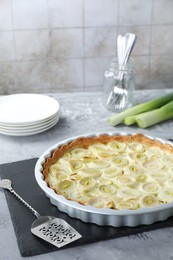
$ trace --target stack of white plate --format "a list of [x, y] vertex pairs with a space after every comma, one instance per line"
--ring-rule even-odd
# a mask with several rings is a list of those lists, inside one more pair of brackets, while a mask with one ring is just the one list
[[59, 118], [60, 111], [59, 104], [56, 100], [50, 97], [45, 95], [35, 94], [13, 94], [15, 95], [0, 96], [0, 133], [2, 134], [14, 136], [24, 136], [36, 134], [47, 130], [54, 126], [58, 122]]

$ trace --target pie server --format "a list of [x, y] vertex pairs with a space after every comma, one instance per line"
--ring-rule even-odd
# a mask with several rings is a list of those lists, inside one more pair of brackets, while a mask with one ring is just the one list
[[8, 179], [4, 179], [0, 180], [0, 187], [8, 190], [34, 214], [37, 218], [32, 224], [31, 228], [31, 232], [35, 235], [59, 248], [64, 246], [82, 237], [78, 232], [65, 221], [62, 219], [56, 218], [52, 216], [40, 216], [40, 214], [33, 208], [15, 192], [11, 185], [12, 185], [12, 182]]

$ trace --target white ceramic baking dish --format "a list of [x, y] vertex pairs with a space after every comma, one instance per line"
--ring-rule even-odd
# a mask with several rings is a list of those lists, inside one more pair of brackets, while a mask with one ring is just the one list
[[[49, 198], [51, 203], [56, 206], [61, 211], [67, 213], [71, 217], [79, 219], [85, 222], [98, 224], [102, 226], [104, 225], [108, 225], [116, 227], [126, 226], [130, 226], [132, 227], [144, 224], [148, 225], [158, 221], [165, 221], [168, 217], [173, 216], [173, 202], [158, 206], [150, 208], [145, 208], [134, 210], [119, 210], [96, 208], [92, 206], [84, 206], [76, 202], [70, 201], [61, 195], [56, 194], [53, 189], [49, 188], [47, 184], [44, 180], [44, 177], [42, 173], [43, 168], [42, 166], [46, 159], [51, 156], [52, 152], [59, 147], [72, 141], [79, 137], [84, 137], [99, 136], [100, 134], [113, 135], [131, 135], [131, 133], [98, 133], [94, 134], [88, 134], [67, 139], [61, 142], [57, 143], [45, 151], [39, 158], [36, 164], [35, 169], [35, 177], [37, 182], [40, 187], [45, 193], [48, 198]], [[170, 144], [173, 148], [173, 143], [169, 141], [160, 138], [144, 135], [153, 140], [156, 140], [164, 144]]]

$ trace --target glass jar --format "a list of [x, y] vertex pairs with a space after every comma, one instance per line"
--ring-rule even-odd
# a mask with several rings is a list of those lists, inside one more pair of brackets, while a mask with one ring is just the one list
[[121, 66], [118, 65], [118, 63], [117, 58], [113, 58], [109, 64], [104, 74], [103, 93], [103, 94], [102, 98], [104, 106], [109, 110], [115, 112], [119, 112], [123, 110], [132, 106], [133, 105], [133, 101], [135, 85], [135, 69], [133, 63], [133, 62], [130, 58], [129, 60], [125, 67]]

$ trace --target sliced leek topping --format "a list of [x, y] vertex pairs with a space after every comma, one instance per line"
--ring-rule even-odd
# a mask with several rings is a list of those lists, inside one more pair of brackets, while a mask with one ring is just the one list
[[81, 185], [83, 185], [81, 186], [85, 188], [89, 187], [94, 186], [96, 182], [92, 177], [85, 177], [83, 178], [79, 181], [80, 186]]
[[167, 188], [166, 190], [165, 188], [164, 194], [165, 192], [166, 196], [170, 196], [173, 197], [173, 192], [172, 188]]
[[59, 195], [61, 194], [70, 200], [76, 201], [84, 205], [91, 205], [95, 207], [108, 208], [116, 210], [121, 209], [128, 209], [132, 210], [140, 208], [153, 207], [162, 204], [168, 203], [173, 200], [173, 153], [168, 150], [165, 150], [158, 147], [152, 147], [146, 144], [138, 142], [131, 142], [111, 141], [106, 144], [100, 143], [90, 144], [87, 148], [77, 147], [67, 152], [52, 165], [49, 167], [49, 173], [47, 178], [51, 188], [55, 189]]
[[163, 156], [163, 151], [161, 149], [157, 148], [154, 148], [152, 147], [147, 150], [147, 154], [148, 158], [154, 159], [158, 158], [162, 158]]
[[139, 162], [146, 161], [147, 156], [146, 155], [145, 153], [130, 153], [129, 156], [135, 161]]
[[117, 167], [110, 167], [108, 168], [103, 171], [103, 175], [107, 178], [112, 178], [118, 175], [122, 174], [122, 169], [121, 169]]
[[107, 207], [111, 209], [115, 209], [115, 202], [114, 201], [110, 201], [106, 204], [106, 208]]
[[129, 175], [122, 175], [115, 178], [115, 183], [119, 186], [128, 185], [132, 184], [136, 181], [135, 178], [134, 178]]
[[172, 155], [166, 156], [163, 158], [163, 162], [167, 164], [165, 165], [172, 166], [173, 166], [173, 153]]
[[90, 145], [90, 149], [92, 152], [97, 154], [99, 152], [107, 150], [106, 147], [107, 149], [106, 145], [105, 145], [101, 143], [97, 143]]
[[63, 156], [63, 158], [68, 159], [70, 159], [72, 156], [70, 152], [66, 152]]
[[134, 199], [128, 199], [130, 200], [126, 200], [121, 202], [116, 205], [116, 208], [119, 209], [127, 209], [134, 210], [138, 209], [139, 205], [138, 207], [138, 202]]
[[142, 192], [138, 190], [130, 188], [131, 187], [127, 188], [122, 187], [119, 191], [118, 194], [119, 195], [123, 198], [130, 198], [128, 199], [135, 198], [139, 198], [137, 197], [141, 196]]
[[[112, 180], [113, 179], [108, 179], [100, 178], [99, 183], [100, 184], [109, 185], [114, 184]], [[105, 175], [105, 177], [106, 177], [106, 176]]]
[[115, 156], [115, 152], [110, 150], [104, 150], [106, 151], [102, 151], [98, 152], [98, 158], [105, 159], [110, 159], [114, 157]]
[[142, 174], [138, 176], [137, 179], [138, 184], [139, 183], [143, 183], [147, 182], [148, 176], [146, 174]]
[[61, 157], [57, 163], [58, 168], [63, 170], [67, 172], [71, 172], [71, 166], [68, 159], [62, 158]]
[[142, 197], [140, 201], [141, 207], [150, 207], [157, 206], [159, 203], [157, 198], [153, 195], [148, 195], [143, 197]]
[[128, 159], [122, 156], [118, 156], [113, 160], [113, 164], [114, 163], [118, 166], [127, 166], [129, 163]]
[[60, 181], [67, 179], [69, 175], [65, 172], [61, 171], [58, 171], [56, 174], [56, 178]]
[[52, 164], [49, 170], [50, 175], [51, 175], [55, 176], [58, 171], [60, 171], [60, 169], [58, 165], [59, 164], [54, 164], [53, 166]]
[[72, 191], [73, 187], [73, 182], [69, 180], [62, 180], [64, 181], [60, 181], [57, 188], [58, 188], [58, 190], [64, 194], [64, 193], [67, 194], [68, 194]]
[[105, 207], [106, 203], [107, 202], [103, 199], [99, 197], [93, 197], [95, 198], [90, 198], [88, 201], [87, 205], [93, 206], [97, 208], [101, 208]]
[[144, 168], [148, 169], [149, 170], [158, 170], [163, 168], [163, 164], [157, 160], [158, 161], [154, 160], [149, 160], [147, 161], [143, 164]]
[[154, 193], [159, 191], [160, 189], [161, 191], [161, 186], [159, 186], [159, 184], [155, 182], [150, 182], [143, 184], [142, 189], [143, 187], [143, 190], [150, 193]]
[[163, 190], [162, 191], [159, 196], [158, 196], [160, 200], [164, 201], [164, 203], [168, 203], [172, 201], [173, 201], [173, 191], [172, 187], [167, 187]]
[[71, 180], [73, 180], [78, 181], [82, 179], [82, 176], [79, 174], [75, 172], [73, 173], [71, 173], [70, 178], [71, 176]]
[[130, 143], [128, 146], [129, 149], [138, 153], [142, 153], [145, 152], [146, 148], [145, 147], [142, 143], [136, 142], [132, 142], [134, 143]]
[[163, 183], [163, 181], [166, 181], [167, 177], [167, 176], [164, 171], [152, 171], [150, 174], [150, 175], [154, 180], [160, 182], [158, 183]]
[[88, 197], [83, 195], [82, 193], [78, 198], [77, 200], [80, 204], [85, 205], [86, 205], [88, 201]]
[[115, 185], [101, 185], [100, 184], [99, 189], [102, 193], [109, 194], [114, 194], [116, 192], [116, 188]]
[[81, 174], [85, 175], [83, 176], [88, 176], [95, 177], [95, 178], [99, 177], [102, 173], [99, 169], [91, 168], [86, 168], [88, 167], [84, 168], [83, 168], [81, 172]]
[[91, 164], [93, 168], [103, 169], [109, 167], [110, 163], [109, 161], [105, 160], [93, 160]]
[[80, 159], [86, 157], [90, 156], [91, 154], [90, 150], [85, 149], [81, 148], [76, 148], [72, 150], [71, 153], [70, 152], [72, 158]]
[[97, 160], [97, 156], [93, 154], [92, 156], [92, 154], [89, 156], [87, 156], [83, 158], [83, 162], [86, 164], [88, 164], [92, 162], [93, 160]]
[[[81, 196], [80, 192], [76, 190], [72, 190], [68, 195], [68, 199], [73, 200], [80, 200], [78, 199], [82, 197]], [[87, 199], [88, 199], [88, 198], [87, 197]], [[87, 200], [86, 199], [86, 201], [87, 201]]]
[[48, 177], [49, 183], [51, 183], [51, 187], [56, 190], [57, 190], [57, 181], [56, 176], [50, 175]]
[[123, 152], [126, 148], [126, 144], [122, 142], [114, 141], [110, 143], [108, 143], [108, 145], [109, 147], [115, 151], [113, 152], [119, 153]]
[[71, 193], [67, 195], [67, 197], [69, 200], [78, 201], [78, 203], [83, 204], [81, 205], [86, 205], [88, 201], [88, 197], [83, 195], [83, 194], [80, 193], [80, 191], [74, 190], [71, 192], [69, 192]]
[[171, 176], [164, 174], [166, 175], [165, 186], [168, 187], [166, 186], [171, 187], [173, 188], [173, 178], [172, 174], [173, 170], [171, 173]]
[[130, 174], [141, 174], [143, 171], [142, 167], [138, 165], [134, 165], [136, 164], [132, 165], [131, 165], [128, 167]]
[[74, 171], [81, 169], [84, 165], [82, 161], [78, 160], [70, 160], [69, 163], [73, 172]]
[[81, 194], [82, 194], [86, 197], [91, 198], [92, 197], [96, 197], [100, 195], [100, 193], [97, 187], [93, 187], [86, 189], [81, 192]]

